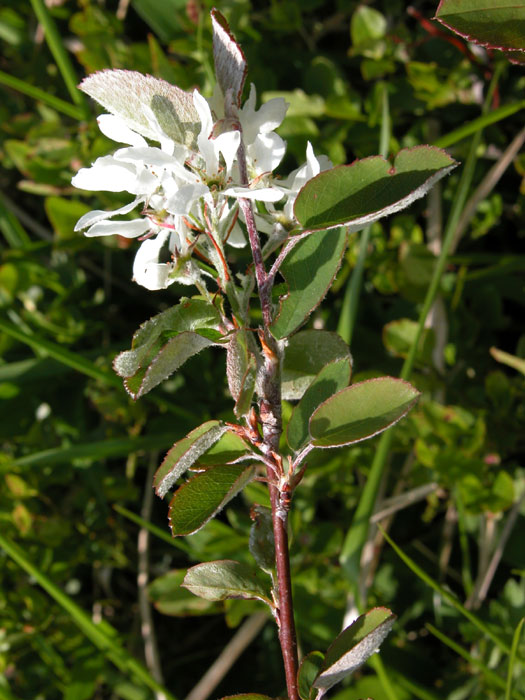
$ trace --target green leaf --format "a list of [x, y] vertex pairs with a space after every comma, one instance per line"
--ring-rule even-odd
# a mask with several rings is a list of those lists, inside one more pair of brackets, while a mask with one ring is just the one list
[[255, 693], [242, 693], [240, 694], [225, 696], [219, 700], [275, 700], [268, 696]]
[[90, 211], [90, 207], [80, 202], [73, 200], [55, 196], [50, 196], [45, 199], [45, 205], [46, 213], [52, 225], [54, 231], [57, 238], [62, 240], [70, 238], [75, 238], [79, 235], [74, 232], [75, 225], [79, 218]]
[[221, 560], [199, 564], [189, 569], [182, 585], [190, 590], [193, 594], [208, 600], [217, 601], [233, 598], [258, 599], [273, 607], [271, 592], [268, 578], [261, 577], [258, 571], [245, 564], [230, 560]]
[[324, 660], [323, 669], [314, 682], [314, 686], [325, 692], [357, 669], [377, 650], [392, 628], [396, 617], [391, 611], [385, 608], [376, 608], [360, 616], [336, 638], [327, 651]]
[[113, 365], [115, 372], [121, 377], [125, 378], [124, 384], [129, 394], [135, 399], [141, 397], [173, 373], [190, 357], [213, 344], [220, 338], [220, 316], [213, 305], [201, 299], [188, 299], [182, 298], [179, 304], [161, 313], [142, 324], [134, 335], [131, 350], [122, 352], [115, 358]]
[[210, 468], [206, 471], [195, 476], [177, 490], [170, 504], [169, 511], [169, 521], [173, 536], [188, 535], [198, 531], [211, 519], [251, 481], [255, 474], [254, 466], [236, 465], [222, 465]]
[[320, 371], [326, 364], [339, 359], [347, 358], [352, 362], [348, 346], [336, 333], [322, 330], [305, 330], [297, 333], [290, 339], [285, 349], [282, 373], [282, 395], [285, 400], [296, 400], [301, 398], [308, 387]]
[[241, 329], [233, 334], [227, 346], [227, 359], [226, 364], [228, 384], [232, 396], [236, 402], [234, 409], [235, 416], [239, 417], [246, 415], [249, 411], [255, 387], [256, 372], [257, 366], [255, 355], [249, 348], [249, 338], [246, 330]]
[[280, 302], [280, 308], [270, 329], [275, 338], [280, 339], [288, 336], [300, 327], [325, 296], [332, 283], [339, 268], [346, 245], [347, 237], [345, 228], [341, 228], [337, 231], [320, 231], [299, 241], [283, 261], [280, 272], [288, 284], [288, 292]]
[[514, 50], [525, 51], [525, 34], [523, 30], [525, 22], [525, 5], [520, 2], [509, 2], [505, 0], [441, 0], [436, 13], [436, 19], [444, 25], [467, 40], [492, 49]]
[[148, 587], [148, 594], [156, 609], [163, 614], [178, 617], [222, 613], [222, 607], [210, 601], [195, 597], [186, 589], [181, 586], [187, 572], [185, 568], [180, 570], [173, 570], [153, 580]]
[[310, 417], [317, 407], [324, 401], [349, 385], [351, 374], [351, 364], [350, 357], [348, 356], [328, 364], [322, 369], [308, 388], [300, 401], [293, 411], [287, 427], [287, 439], [289, 446], [297, 452], [309, 439], [309, 423]]
[[197, 467], [206, 467], [227, 464], [239, 459], [242, 457], [251, 453], [251, 448], [236, 434], [228, 431], [222, 435], [217, 442], [207, 449], [207, 451], [199, 457], [196, 463]]
[[271, 509], [261, 505], [254, 504], [250, 512], [250, 516], [254, 522], [251, 526], [249, 540], [249, 548], [250, 552], [262, 570], [270, 573], [274, 571], [275, 567], [275, 547]]
[[349, 224], [349, 231], [357, 230], [378, 219], [396, 212], [408, 206], [417, 199], [424, 196], [435, 183], [450, 172], [457, 164], [445, 151], [431, 146], [418, 146], [413, 148], [400, 150], [393, 164], [381, 156], [373, 156], [325, 171], [308, 181], [298, 194], [294, 207], [294, 213], [302, 228], [312, 231]]
[[131, 129], [148, 138], [158, 141], [158, 135], [145, 108], [149, 107], [154, 113], [164, 133], [175, 142], [183, 144], [190, 148], [196, 149], [196, 140], [201, 128], [201, 123], [193, 103], [192, 95], [160, 79], [133, 71], [116, 69], [99, 71], [87, 77], [80, 83], [79, 88], [95, 100], [111, 113], [121, 118]]
[[[399, 357], [406, 358], [412, 346], [417, 335], [418, 325], [414, 320], [404, 318], [387, 323], [383, 329], [383, 342], [388, 351], [393, 355]], [[418, 341], [416, 360], [419, 365], [428, 365], [431, 361], [432, 353], [435, 343], [435, 334], [434, 330], [430, 328], [425, 328]]]
[[390, 377], [381, 377], [360, 382], [344, 389], [322, 403], [312, 415], [310, 421], [310, 433], [313, 445], [317, 447], [334, 447], [351, 444], [374, 436], [394, 424], [410, 410], [417, 400], [419, 393], [412, 385], [402, 380]]
[[298, 689], [300, 697], [304, 700], [313, 700], [314, 692], [314, 688], [313, 684], [323, 665], [324, 659], [324, 654], [319, 651], [312, 651], [302, 659], [299, 669], [297, 678], [298, 682]]
[[365, 45], [374, 40], [380, 39], [385, 36], [387, 24], [383, 14], [372, 8], [361, 4], [352, 15], [350, 31], [353, 46]]
[[227, 427], [216, 420], [212, 420], [205, 423], [192, 431], [185, 437], [173, 445], [163, 460], [154, 477], [154, 485], [158, 496], [163, 498], [176, 481], [205, 452], [226, 432]]
[[162, 41], [167, 43], [175, 38], [181, 30], [180, 20], [178, 16], [181, 12], [185, 14], [186, 4], [187, 0], [132, 0], [131, 4], [137, 13], [151, 28], [154, 32]]

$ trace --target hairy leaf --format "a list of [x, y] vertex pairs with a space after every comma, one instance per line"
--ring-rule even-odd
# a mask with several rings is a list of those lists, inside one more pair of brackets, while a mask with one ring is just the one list
[[169, 511], [169, 521], [173, 536], [188, 535], [198, 531], [244, 488], [254, 476], [255, 470], [253, 466], [239, 465], [220, 465], [209, 469], [195, 476], [177, 490], [170, 504]]
[[300, 697], [304, 700], [312, 700], [316, 693], [313, 685], [315, 680], [322, 668], [324, 661], [324, 654], [319, 651], [312, 651], [302, 659], [298, 673], [298, 689]]
[[200, 120], [193, 103], [193, 96], [161, 79], [133, 71], [116, 69], [99, 71], [85, 78], [80, 85], [80, 89], [98, 102], [111, 113], [121, 118], [131, 129], [148, 138], [158, 141], [158, 132], [148, 110], [152, 111], [165, 134], [174, 141], [185, 145], [192, 149], [196, 149], [196, 139], [201, 127]]
[[326, 653], [322, 670], [314, 682], [314, 686], [324, 691], [328, 690], [362, 665], [379, 647], [393, 627], [396, 617], [391, 611], [385, 608], [376, 608], [360, 616], [336, 638]]
[[229, 26], [225, 18], [217, 9], [213, 9], [211, 13], [213, 30], [213, 49], [216, 78], [224, 96], [231, 90], [231, 95], [235, 103], [239, 106], [247, 71], [247, 64], [243, 51], [231, 33]]
[[282, 376], [282, 395], [285, 400], [296, 400], [301, 398], [308, 387], [320, 371], [326, 364], [339, 359], [348, 358], [352, 362], [348, 346], [336, 333], [320, 330], [305, 330], [297, 333], [290, 339], [284, 353]]
[[326, 448], [351, 444], [375, 436], [401, 419], [413, 407], [420, 393], [406, 381], [390, 377], [381, 377], [360, 382], [344, 389], [323, 402], [310, 417], [310, 433], [313, 445]]
[[212, 419], [192, 431], [185, 437], [173, 445], [166, 455], [154, 478], [154, 485], [158, 496], [163, 498], [179, 477], [226, 432], [227, 427]]
[[228, 384], [231, 393], [236, 402], [234, 409], [234, 413], [238, 417], [245, 415], [249, 412], [252, 398], [255, 388], [255, 384], [257, 365], [255, 355], [249, 348], [248, 332], [242, 329], [235, 332], [232, 336], [227, 347], [227, 359], [226, 363]]
[[525, 5], [520, 2], [510, 2], [506, 0], [441, 0], [438, 7], [435, 18], [444, 25], [464, 38], [468, 41], [480, 44], [488, 48], [496, 49], [525, 51]]
[[373, 156], [324, 171], [307, 182], [297, 196], [294, 207], [295, 216], [303, 228], [311, 231], [336, 227], [347, 223], [350, 231], [357, 230], [378, 219], [399, 211], [426, 194], [433, 184], [450, 172], [457, 164], [445, 151], [431, 146], [417, 146], [413, 148], [401, 150], [396, 156], [393, 164], [381, 156]]
[[250, 513], [253, 523], [250, 529], [249, 544], [249, 549], [260, 568], [267, 572], [272, 572], [275, 568], [275, 547], [271, 509], [261, 505], [254, 504]]
[[113, 365], [115, 372], [125, 379], [124, 383], [128, 392], [135, 399], [145, 394], [173, 373], [190, 357], [221, 339], [220, 317], [214, 306], [208, 302], [198, 299], [181, 299], [180, 303], [145, 322], [134, 335], [131, 350], [122, 352], [115, 358]]
[[290, 335], [300, 327], [325, 296], [332, 283], [339, 268], [346, 245], [347, 236], [345, 228], [341, 227], [338, 231], [320, 231], [299, 241], [286, 257], [281, 266], [280, 272], [288, 284], [288, 293], [281, 299], [279, 310], [270, 330], [278, 340]]
[[327, 364], [319, 373], [307, 389], [299, 403], [294, 409], [290, 418], [287, 429], [287, 439], [289, 446], [297, 452], [309, 440], [309, 423], [310, 417], [316, 408], [329, 397], [348, 386], [351, 375], [351, 364], [350, 357], [348, 356]]
[[258, 599], [273, 607], [269, 581], [267, 577], [263, 578], [258, 571], [245, 564], [230, 560], [220, 560], [199, 564], [189, 569], [182, 585], [198, 596], [210, 600], [217, 601], [233, 598]]

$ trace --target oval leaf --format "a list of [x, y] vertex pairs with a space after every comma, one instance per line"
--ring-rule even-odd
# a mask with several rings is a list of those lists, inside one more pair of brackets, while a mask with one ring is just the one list
[[525, 4], [518, 2], [513, 3], [506, 0], [441, 0], [437, 10], [435, 18], [445, 26], [469, 41], [477, 43], [488, 48], [525, 51], [525, 34], [523, 30], [525, 23]]
[[326, 691], [362, 665], [379, 647], [393, 627], [396, 617], [391, 611], [385, 608], [376, 608], [360, 616], [336, 638], [327, 651], [324, 662], [323, 669], [314, 682], [314, 687]]
[[116, 69], [99, 71], [88, 76], [80, 83], [79, 88], [95, 100], [111, 113], [121, 118], [131, 129], [144, 136], [153, 140], [158, 140], [158, 132], [147, 108], [152, 110], [160, 126], [166, 135], [174, 141], [195, 149], [201, 126], [200, 120], [194, 105], [192, 95], [160, 79], [133, 71]]
[[253, 521], [250, 531], [249, 540], [249, 550], [252, 555], [261, 569], [269, 573], [273, 572], [275, 568], [275, 547], [271, 509], [255, 503], [251, 510], [250, 515]]
[[312, 415], [310, 421], [310, 431], [313, 446], [326, 448], [351, 444], [374, 436], [383, 431], [404, 416], [413, 407], [420, 393], [411, 385], [403, 380], [390, 377], [380, 377], [358, 383], [344, 389], [321, 404]]
[[213, 466], [232, 463], [252, 453], [251, 448], [236, 434], [228, 431], [221, 436], [219, 440], [207, 449], [206, 452], [199, 457], [196, 463], [197, 466], [205, 468]]
[[255, 387], [256, 372], [257, 366], [255, 355], [249, 348], [249, 338], [246, 330], [240, 329], [233, 334], [227, 346], [227, 359], [226, 364], [228, 384], [232, 396], [236, 402], [234, 409], [235, 416], [239, 417], [246, 415], [249, 411]]
[[319, 651], [312, 651], [302, 659], [297, 676], [299, 694], [302, 700], [312, 700], [314, 686], [313, 684], [323, 667], [324, 659], [324, 654]]
[[278, 340], [287, 337], [300, 327], [325, 296], [332, 283], [339, 268], [346, 245], [347, 233], [345, 228], [341, 228], [337, 231], [320, 231], [299, 241], [286, 257], [281, 265], [280, 272], [288, 284], [288, 293], [280, 300], [280, 307], [275, 319], [269, 329]]
[[222, 338], [220, 327], [220, 317], [215, 307], [208, 302], [198, 299], [181, 299], [179, 304], [161, 313], [142, 324], [133, 337], [131, 350], [122, 352], [114, 359], [113, 366], [116, 373], [125, 379], [124, 384], [126, 389], [135, 400], [141, 397], [177, 370], [186, 360], [206, 347], [213, 345]]
[[182, 587], [182, 583], [186, 573], [186, 569], [170, 571], [152, 581], [148, 587], [148, 595], [157, 610], [164, 615], [179, 617], [213, 614], [221, 613], [223, 608], [219, 604], [196, 597]]
[[301, 398], [310, 384], [326, 364], [339, 359], [348, 358], [352, 362], [348, 346], [337, 333], [320, 330], [308, 330], [298, 332], [289, 341], [285, 349], [282, 372], [282, 395], [285, 400], [296, 400]]
[[215, 7], [211, 12], [213, 31], [213, 50], [216, 78], [224, 97], [230, 89], [235, 104], [239, 105], [247, 72], [247, 63], [243, 51], [233, 36], [225, 18]]
[[418, 146], [413, 148], [401, 150], [397, 155], [393, 165], [381, 156], [373, 156], [325, 171], [308, 181], [298, 194], [294, 207], [294, 213], [302, 228], [313, 231], [349, 224], [349, 231], [357, 230], [376, 220], [405, 208], [415, 200], [425, 195], [435, 182], [450, 172], [458, 164], [443, 150], [430, 146]]
[[188, 535], [198, 531], [212, 518], [250, 482], [255, 474], [254, 466], [236, 465], [222, 465], [210, 468], [206, 471], [195, 476], [177, 490], [169, 506], [169, 521], [173, 536]]
[[312, 383], [307, 389], [301, 400], [294, 409], [290, 418], [287, 429], [287, 439], [289, 446], [297, 452], [309, 440], [309, 423], [310, 417], [316, 408], [325, 400], [349, 385], [351, 374], [351, 362], [349, 356], [328, 364], [321, 370]]
[[205, 423], [192, 431], [184, 438], [179, 441], [169, 450], [154, 477], [154, 483], [156, 494], [162, 498], [184, 472], [226, 432], [227, 428], [216, 420], [212, 420]]
[[264, 579], [260, 576], [258, 571], [245, 564], [230, 560], [220, 560], [200, 564], [189, 568], [182, 585], [194, 594], [207, 600], [218, 601], [232, 598], [257, 599], [262, 601], [273, 607], [269, 579]]

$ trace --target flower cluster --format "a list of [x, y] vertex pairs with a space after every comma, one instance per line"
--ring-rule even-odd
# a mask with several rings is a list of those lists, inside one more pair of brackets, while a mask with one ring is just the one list
[[[248, 99], [231, 120], [222, 111], [223, 98], [219, 88], [209, 102], [196, 89], [192, 96], [194, 114], [198, 115], [200, 127], [192, 144], [176, 140], [167, 133], [157, 112], [145, 103], [142, 108], [148, 127], [142, 128], [119, 114], [103, 114], [98, 119], [99, 128], [107, 137], [124, 146], [111, 155], [98, 158], [90, 168], [81, 168], [71, 181], [75, 187], [92, 191], [127, 192], [135, 196], [132, 201], [113, 211], [94, 210], [86, 214], [77, 223], [75, 231], [84, 230], [86, 236], [120, 235], [126, 238], [138, 238], [141, 242], [133, 266], [133, 277], [136, 282], [150, 290], [163, 289], [175, 281], [185, 284], [196, 284], [203, 274], [191, 255], [195, 248], [214, 262], [225, 241], [234, 246], [244, 246], [245, 240], [239, 221], [238, 199], [242, 197], [264, 202], [266, 213], [258, 217], [261, 230], [270, 232], [276, 223], [291, 224], [293, 202], [301, 186], [311, 177], [331, 165], [326, 158], [316, 159], [309, 144], [307, 152], [307, 163], [281, 182], [272, 175], [285, 154], [285, 142], [274, 132], [284, 119], [287, 105], [283, 98], [274, 98], [256, 110], [256, 91], [252, 84]], [[241, 141], [247, 170], [243, 180], [239, 152]], [[117, 219], [140, 208], [137, 218]], [[160, 146], [150, 146], [145, 136], [157, 142]]]

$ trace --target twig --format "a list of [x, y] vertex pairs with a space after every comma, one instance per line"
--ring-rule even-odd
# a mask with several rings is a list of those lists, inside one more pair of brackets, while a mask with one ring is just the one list
[[[138, 537], [138, 574], [137, 579], [139, 610], [141, 621], [141, 631], [144, 643], [144, 652], [146, 665], [155, 681], [162, 685], [164, 684], [160, 662], [150, 603], [147, 591], [149, 576], [149, 531], [144, 527], [139, 530]], [[141, 511], [141, 519], [150, 521], [153, 499], [153, 492], [151, 485], [157, 464], [157, 452], [151, 454], [149, 462], [143, 501]], [[156, 700], [166, 700], [166, 696], [161, 692], [156, 692]]]
[[222, 680], [246, 648], [255, 638], [264, 626], [268, 619], [268, 615], [262, 612], [258, 612], [250, 616], [240, 627], [215, 661], [197, 684], [186, 697], [186, 700], [206, 700], [211, 694]]
[[490, 561], [486, 568], [483, 576], [479, 578], [477, 583], [467, 601], [465, 605], [468, 609], [476, 608], [485, 599], [503, 554], [505, 546], [515, 525], [518, 515], [525, 500], [525, 492], [514, 505], [501, 532], [500, 538]]

